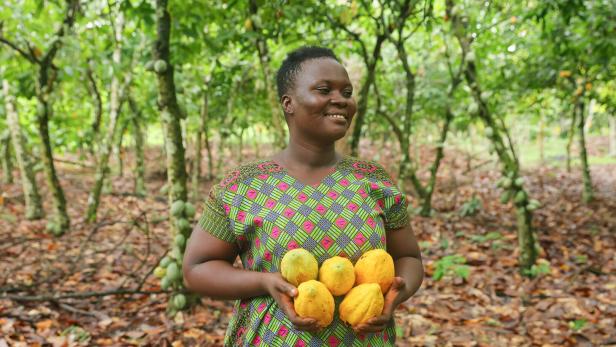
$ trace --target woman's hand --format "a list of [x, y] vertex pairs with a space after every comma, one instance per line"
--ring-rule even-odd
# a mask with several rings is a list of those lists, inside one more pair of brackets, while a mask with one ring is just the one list
[[265, 273], [266, 278], [264, 282], [264, 287], [277, 303], [289, 320], [292, 322], [296, 329], [311, 332], [317, 332], [320, 328], [317, 324], [317, 320], [312, 318], [303, 318], [298, 316], [294, 309], [293, 298], [298, 295], [297, 288], [283, 279], [280, 273]]
[[361, 334], [379, 332], [383, 331], [387, 326], [393, 317], [394, 312], [397, 306], [404, 301], [410, 296], [407, 292], [406, 284], [401, 277], [394, 277], [393, 283], [388, 291], [385, 295], [384, 300], [384, 306], [382, 314], [356, 326], [352, 327], [356, 332]]

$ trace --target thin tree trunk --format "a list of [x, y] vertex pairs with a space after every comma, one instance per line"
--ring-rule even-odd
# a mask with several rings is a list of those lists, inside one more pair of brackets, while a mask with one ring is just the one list
[[441, 132], [438, 145], [437, 146], [436, 155], [433, 163], [430, 169], [430, 178], [427, 186], [425, 189], [425, 195], [422, 200], [422, 207], [420, 213], [423, 216], [430, 216], [432, 208], [431, 203], [434, 190], [435, 190], [437, 173], [444, 155], [444, 149], [448, 134], [450, 125], [453, 118], [453, 114], [448, 106], [446, 112], [446, 116]]
[[[192, 229], [188, 219], [192, 217], [184, 213], [180, 216], [176, 213], [171, 213], [171, 205], [179, 201], [183, 203], [187, 202], [185, 151], [183, 143], [181, 122], [182, 114], [177, 99], [174, 78], [174, 68], [170, 61], [170, 51], [171, 19], [167, 7], [167, 0], [156, 0], [156, 20], [157, 34], [153, 54], [155, 61], [155, 68], [158, 85], [158, 104], [166, 140], [166, 151], [167, 183], [169, 187], [168, 199], [171, 234], [174, 240], [174, 245], [170, 255], [174, 260], [174, 264], [180, 267], [183, 257], [185, 242], [177, 243], [178, 237], [186, 241], [189, 237]], [[170, 285], [176, 293], [182, 292], [184, 287], [181, 279], [174, 279]], [[167, 306], [171, 313], [183, 308], [172, 305]]]
[[201, 153], [202, 147], [202, 133], [200, 129], [195, 135], [195, 151], [193, 160], [193, 164], [191, 174], [191, 180], [190, 199], [193, 200], [197, 199], [199, 196], [199, 184], [201, 176], [201, 165], [202, 157]]
[[4, 175], [3, 176], [3, 184], [13, 184], [13, 168], [11, 154], [11, 135], [9, 130], [7, 130], [0, 135], [0, 144], [2, 151], [2, 167]]
[[572, 157], [571, 152], [577, 121], [577, 102], [573, 105], [573, 109], [569, 131], [567, 135], [568, 138], [566, 148], [566, 164], [567, 172], [571, 174], [571, 159]]
[[53, 206], [53, 212], [46, 228], [58, 237], [62, 234], [70, 227], [70, 220], [67, 213], [65, 196], [57, 175], [54, 163], [53, 154], [49, 133], [49, 120], [51, 116], [51, 106], [49, 102], [50, 95], [48, 75], [51, 69], [51, 62], [48, 64], [42, 64], [39, 69], [39, 74], [37, 90], [37, 100], [38, 104], [37, 111], [37, 125], [42, 148], [41, 151], [46, 181], [52, 196]]
[[118, 176], [123, 178], [124, 170], [124, 165], [123, 158], [124, 154], [123, 149], [123, 142], [124, 136], [128, 128], [128, 126], [131, 121], [130, 119], [124, 119], [120, 128], [119, 134], [118, 135], [118, 139], [116, 147], [116, 156], [118, 164]]
[[79, 0], [68, 0], [65, 15], [62, 23], [52, 38], [46, 54], [35, 54], [30, 50], [25, 50], [18, 45], [2, 37], [1, 30], [0, 34], [1, 42], [7, 45], [24, 57], [37, 68], [37, 75], [35, 92], [37, 100], [37, 110], [36, 114], [38, 131], [41, 143], [41, 158], [43, 162], [47, 183], [52, 196], [53, 204], [53, 212], [46, 228], [59, 236], [69, 228], [70, 222], [66, 209], [66, 201], [56, 173], [53, 158], [53, 152], [50, 140], [48, 123], [52, 113], [52, 107], [50, 99], [57, 75], [57, 69], [54, 65], [53, 61], [63, 42], [63, 38], [73, 26], [78, 12]]
[[[417, 193], [421, 196], [423, 195], [423, 187], [418, 187], [419, 180], [416, 177], [410, 156], [410, 140], [412, 133], [412, 118], [414, 102], [415, 84], [415, 75], [412, 71], [408, 61], [408, 55], [401, 37], [395, 43], [399, 58], [405, 72], [406, 94], [406, 102], [404, 115], [402, 118], [403, 128], [401, 132], [402, 135], [399, 140], [400, 144], [400, 148], [402, 156], [399, 168], [399, 181], [405, 181], [410, 178]], [[399, 35], [402, 36], [402, 31]]]
[[131, 121], [135, 145], [135, 168], [134, 193], [142, 197], [146, 195], [145, 180], [145, 171], [144, 148], [144, 140], [143, 131], [141, 125], [141, 119], [142, 121], [141, 113], [134, 99], [129, 95], [128, 101], [132, 114]]
[[238, 140], [238, 162], [240, 162], [240, 164], [243, 160], [243, 148], [244, 136], [245, 128], [241, 128], [239, 133]]
[[192, 175], [192, 186], [191, 190], [192, 194], [192, 199], [196, 199], [200, 196], [199, 187], [199, 183], [201, 178], [202, 146], [202, 138], [204, 133], [207, 134], [207, 122], [209, 109], [208, 100], [208, 89], [206, 83], [206, 87], [203, 92], [203, 103], [201, 109], [201, 115], [199, 127], [196, 133], [195, 138], [195, 154]]
[[[20, 172], [22, 187], [25, 199], [25, 215], [26, 219], [31, 220], [41, 219], [44, 215], [41, 198], [36, 183], [35, 176], [30, 159], [26, 151], [26, 141], [22, 133], [18, 114], [15, 106], [14, 99], [10, 93], [8, 81], [3, 80], [3, 88], [6, 105], [7, 121], [9, 127], [10, 135], [15, 153]], [[10, 171], [7, 173], [12, 177]]]
[[260, 148], [260, 144], [258, 130], [259, 132], [258, 127], [252, 127], [253, 140], [252, 143], [253, 147], [255, 150], [255, 157], [257, 158], [261, 158]]
[[[524, 188], [524, 183], [520, 176], [520, 165], [511, 143], [507, 146], [495, 118], [490, 111], [485, 100], [481, 97], [482, 91], [477, 76], [477, 69], [473, 59], [468, 59], [464, 69], [464, 77], [471, 91], [473, 98], [478, 105], [478, 115], [487, 127], [492, 129], [489, 137], [501, 163], [502, 174], [511, 181], [506, 188], [508, 194], [512, 195], [516, 212], [519, 248], [519, 265], [522, 273], [527, 274], [535, 262], [538, 255], [535, 235], [532, 226], [532, 213], [528, 194]], [[452, 30], [458, 41], [464, 56], [468, 57], [472, 54], [470, 47], [472, 39], [467, 32], [460, 16], [452, 11], [454, 0], [446, 0], [446, 13], [451, 19]], [[504, 122], [500, 122], [503, 127]]]
[[489, 110], [485, 101], [481, 99], [481, 90], [476, 77], [476, 68], [474, 62], [468, 62], [465, 75], [468, 84], [471, 88], [473, 96], [479, 107], [479, 115], [486, 126], [492, 128], [492, 135], [490, 139], [501, 163], [503, 176], [507, 176], [513, 183], [509, 188], [509, 193], [513, 198], [516, 211], [518, 238], [520, 252], [519, 253], [519, 264], [523, 273], [529, 270], [534, 265], [538, 255], [537, 252], [536, 238], [532, 226], [532, 212], [529, 206], [529, 199], [528, 194], [519, 180], [520, 176], [518, 159], [511, 152], [511, 146], [506, 146], [504, 138], [500, 135], [499, 126]]
[[582, 166], [583, 188], [583, 193], [582, 198], [585, 204], [593, 200], [593, 192], [587, 152], [584, 127], [585, 123], [585, 104], [584, 100], [580, 100], [578, 104], [578, 124], [577, 128], [578, 134], [578, 144], [580, 153], [580, 157]]
[[359, 143], [362, 133], [362, 128], [364, 124], [367, 111], [369, 91], [375, 79], [375, 74], [377, 65], [380, 57], [381, 48], [386, 36], [382, 34], [376, 37], [376, 42], [372, 52], [372, 55], [369, 61], [364, 61], [367, 69], [367, 75], [361, 88], [359, 95], [359, 100], [356, 114], [354, 118], [351, 130], [350, 147], [350, 152], [352, 156], [359, 156]]
[[[269, 50], [266, 39], [264, 38], [260, 28], [257, 23], [253, 23], [253, 29], [256, 34], [255, 44], [257, 51], [263, 77], [264, 85], [273, 116], [271, 118], [274, 131], [274, 146], [278, 148], [282, 148], [286, 146], [286, 138], [285, 121], [275, 88], [275, 83], [273, 83], [273, 75], [269, 66], [270, 60]], [[250, 14], [253, 16], [257, 15], [259, 9], [257, 0], [250, 0], [249, 5]]]
[[99, 135], [100, 126], [102, 118], [103, 109], [102, 100], [98, 86], [94, 77], [94, 73], [92, 67], [93, 64], [91, 60], [88, 60], [88, 67], [86, 71], [86, 74], [88, 81], [87, 85], [90, 92], [93, 96], [94, 106], [94, 113], [91, 125], [92, 136], [91, 136], [89, 149], [91, 154], [95, 156], [96, 152], [94, 148], [97, 142]]
[[616, 157], [616, 115], [613, 115], [609, 117], [609, 155], [613, 157]]
[[206, 150], [208, 158], [208, 180], [209, 180], [213, 179], [214, 175], [214, 164], [212, 152], [211, 147], [211, 142], [209, 138], [209, 133], [208, 129], [205, 129], [204, 133]]
[[223, 135], [224, 134], [219, 133], [219, 138], [217, 154], [217, 158], [216, 171], [217, 173], [221, 173], [223, 169], [223, 162], [226, 156], [225, 153], [225, 146], [226, 142], [225, 140], [227, 136]]
[[87, 221], [94, 222], [97, 217], [97, 211], [100, 201], [100, 197], [106, 178], [110, 172], [109, 163], [109, 158], [113, 147], [125, 92], [128, 86], [128, 82], [123, 88], [120, 81], [121, 77], [120, 65], [122, 60], [122, 39], [124, 23], [124, 18], [122, 12], [119, 12], [116, 23], [111, 25], [115, 26], [115, 46], [112, 58], [114, 70], [111, 83], [109, 113], [109, 123], [105, 137], [98, 160], [94, 186], [89, 196], [86, 217]]
[[545, 165], [544, 146], [544, 127], [545, 129], [543, 114], [542, 114], [540, 119], [539, 126], [539, 131], [537, 139], [538, 141], [540, 157], [540, 165], [543, 166]]

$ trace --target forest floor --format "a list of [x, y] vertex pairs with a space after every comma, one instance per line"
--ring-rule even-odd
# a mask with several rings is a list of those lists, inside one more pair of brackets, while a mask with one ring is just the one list
[[[413, 216], [412, 223], [422, 249], [426, 277], [420, 291], [396, 311], [398, 346], [585, 346], [616, 345], [616, 164], [592, 166], [596, 200], [587, 206], [581, 203], [581, 178], [578, 167], [570, 173], [559, 167], [535, 167], [524, 172], [531, 195], [543, 203], [543, 207], [536, 211], [534, 221], [541, 247], [540, 259], [533, 278], [522, 277], [518, 272], [515, 218], [511, 205], [501, 205], [495, 183], [499, 176], [493, 162], [475, 159], [449, 148], [446, 154], [434, 198], [434, 215], [430, 218]], [[3, 186], [0, 204], [0, 300], [0, 346], [220, 346], [232, 308], [232, 302], [203, 299], [200, 305], [171, 319], [165, 312], [168, 294], [160, 290], [157, 279], [151, 273], [168, 248], [166, 197], [158, 192], [164, 182], [163, 159], [158, 148], [148, 150], [148, 198], [132, 196], [132, 177], [113, 177], [113, 193], [102, 196], [98, 222], [90, 224], [84, 222], [85, 206], [94, 175], [92, 168], [58, 162], [59, 173], [67, 198], [73, 228], [63, 236], [56, 239], [45, 232], [45, 221], [25, 221], [23, 217], [23, 198], [19, 183]], [[467, 259], [465, 264], [450, 264], [451, 271], [437, 282], [431, 276], [446, 264], [444, 256], [459, 255]], [[461, 217], [458, 210], [474, 196], [481, 202], [475, 216]], [[468, 266], [469, 276], [464, 280], [455, 269], [462, 265]], [[380, 156], [379, 161], [392, 168], [392, 156]], [[376, 158], [373, 149], [365, 147], [363, 158]], [[424, 167], [429, 166], [430, 151], [423, 151]], [[200, 192], [205, 195], [212, 183], [203, 181]]]

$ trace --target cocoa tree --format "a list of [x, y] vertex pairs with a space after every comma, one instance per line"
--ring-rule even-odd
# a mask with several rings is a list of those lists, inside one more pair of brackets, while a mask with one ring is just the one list
[[[19, 115], [17, 110], [14, 96], [11, 93], [8, 80], [3, 80], [2, 83], [4, 98], [10, 137], [18, 164], [25, 201], [25, 217], [29, 220], [43, 219], [44, 213], [42, 206], [42, 200], [39, 193], [30, 157], [27, 151], [26, 139], [23, 135], [19, 119]], [[11, 172], [11, 167], [5, 167], [5, 173], [12, 177]]]
[[0, 29], [0, 43], [9, 47], [29, 62], [35, 69], [37, 75], [35, 92], [37, 101], [37, 126], [41, 144], [41, 151], [46, 179], [52, 198], [52, 207], [53, 211], [49, 218], [47, 229], [58, 236], [64, 233], [70, 227], [70, 220], [66, 208], [66, 199], [58, 178], [54, 162], [53, 150], [50, 139], [49, 128], [49, 120], [52, 116], [52, 100], [58, 74], [58, 68], [54, 63], [54, 59], [62, 46], [63, 40], [73, 26], [79, 10], [79, 0], [67, 0], [64, 17], [58, 30], [51, 36], [50, 43], [45, 53], [33, 44], [28, 44], [24, 48], [3, 35]]

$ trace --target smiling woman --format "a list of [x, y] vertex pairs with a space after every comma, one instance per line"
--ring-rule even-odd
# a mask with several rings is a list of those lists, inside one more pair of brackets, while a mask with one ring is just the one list
[[[225, 346], [254, 346], [263, 342], [271, 345], [300, 346], [312, 345], [377, 346], [393, 346], [395, 338], [393, 310], [417, 291], [424, 276], [418, 245], [409, 224], [406, 195], [399, 191], [388, 173], [377, 163], [344, 156], [335, 151], [335, 142], [344, 137], [356, 112], [353, 88], [346, 71], [331, 50], [318, 47], [303, 47], [289, 54], [279, 70], [277, 78], [280, 101], [289, 129], [289, 145], [272, 157], [245, 164], [230, 171], [222, 181], [213, 187], [204, 205], [204, 211], [186, 247], [183, 272], [186, 285], [192, 291], [213, 297], [237, 300], [233, 317], [229, 324], [225, 340]], [[292, 299], [298, 295], [297, 289], [280, 276], [280, 263], [287, 250], [304, 248], [317, 258], [319, 264], [335, 256], [346, 257], [354, 263], [365, 253], [374, 249], [385, 249], [394, 259], [396, 277], [384, 298], [384, 307], [381, 315], [361, 324], [349, 326], [336, 315], [328, 326], [322, 328], [315, 319], [298, 317]], [[234, 268], [232, 263], [239, 254], [244, 269]]]
[[293, 52], [283, 63], [277, 75], [278, 91], [289, 129], [291, 145], [297, 141], [316, 147], [325, 147], [329, 153], [333, 153], [328, 147], [344, 136], [356, 111], [356, 103], [353, 97], [353, 89], [346, 70], [340, 63], [331, 50], [318, 47], [307, 47]]

